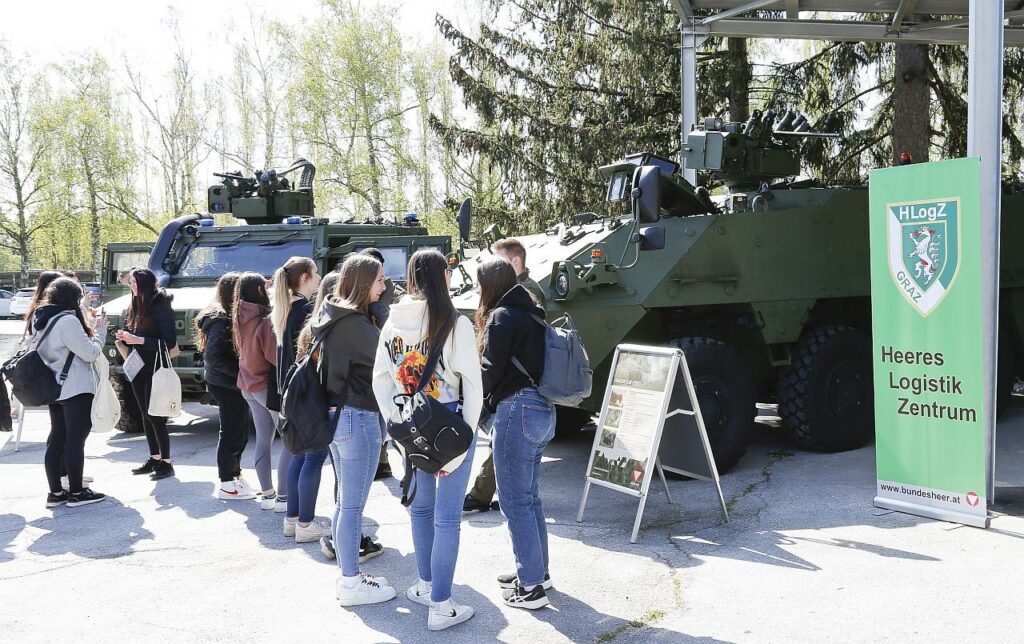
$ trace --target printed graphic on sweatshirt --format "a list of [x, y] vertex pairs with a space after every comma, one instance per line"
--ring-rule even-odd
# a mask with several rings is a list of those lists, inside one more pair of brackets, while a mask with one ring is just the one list
[[[396, 378], [400, 389], [409, 395], [415, 391], [427, 362], [426, 343], [425, 339], [415, 344], [407, 345], [401, 337], [396, 336], [387, 345], [388, 354], [393, 364], [396, 368]], [[426, 394], [436, 399], [440, 399], [441, 387], [449, 388], [446, 383], [438, 377], [438, 371], [443, 371], [443, 364], [439, 366], [424, 389]], [[447, 390], [448, 398], [452, 400], [451, 392]]]

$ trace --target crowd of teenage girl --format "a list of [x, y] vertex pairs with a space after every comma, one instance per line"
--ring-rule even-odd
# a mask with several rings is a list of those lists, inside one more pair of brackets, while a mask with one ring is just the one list
[[[347, 607], [390, 601], [397, 593], [386, 579], [364, 572], [359, 565], [381, 552], [381, 546], [362, 534], [362, 519], [372, 481], [380, 475], [387, 420], [401, 421], [394, 397], [415, 391], [431, 350], [440, 347], [441, 357], [424, 390], [490, 437], [498, 495], [510, 532], [516, 571], [497, 577], [503, 600], [510, 606], [533, 609], [547, 605], [549, 587], [547, 533], [538, 487], [541, 453], [554, 434], [555, 410], [530, 383], [539, 381], [544, 365], [544, 328], [535, 321], [545, 313], [505, 252], [482, 260], [476, 277], [481, 302], [473, 320], [458, 314], [449, 295], [451, 268], [440, 252], [421, 249], [408, 260], [405, 295], [385, 275], [381, 253], [369, 249], [347, 257], [337, 269], [322, 277], [311, 259], [293, 256], [268, 279], [258, 273], [227, 273], [218, 280], [212, 302], [195, 318], [196, 343], [202, 354], [207, 386], [218, 407], [220, 430], [216, 459], [219, 476], [216, 497], [230, 502], [255, 500], [265, 510], [283, 513], [283, 534], [300, 542], [320, 541], [324, 554], [337, 560], [340, 573], [334, 589], [340, 605]], [[100, 358], [108, 330], [104, 314], [91, 308], [82, 287], [72, 278], [50, 271], [40, 276], [25, 335], [43, 334], [38, 351], [57, 374], [67, 361], [72, 364], [57, 402], [50, 406], [51, 428], [44, 462], [50, 490], [46, 506], [77, 506], [104, 500], [83, 474], [84, 444], [90, 430], [90, 408], [97, 386], [92, 363]], [[436, 474], [415, 471], [415, 494], [409, 509], [418, 579], [405, 593], [409, 601], [428, 607], [427, 628], [438, 631], [471, 618], [474, 608], [456, 603], [451, 592], [476, 440], [467, 453]], [[148, 414], [154, 369], [161, 351], [176, 352], [171, 298], [148, 269], [138, 267], [130, 272], [131, 299], [123, 328], [115, 332], [121, 356], [137, 350], [143, 365], [130, 384], [141, 412], [150, 457], [132, 472], [158, 480], [175, 476], [167, 418]], [[284, 375], [312, 349], [336, 427], [330, 449], [292, 454], [281, 441], [273, 454]], [[329, 458], [335, 474], [335, 509], [328, 528], [313, 516], [324, 463]], [[249, 463], [255, 471], [255, 486], [243, 475], [243, 457], [251, 434], [256, 434]]]

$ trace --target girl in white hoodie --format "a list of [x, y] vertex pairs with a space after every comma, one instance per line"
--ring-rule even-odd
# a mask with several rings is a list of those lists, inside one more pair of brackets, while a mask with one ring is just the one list
[[[459, 410], [461, 390], [461, 414], [470, 427], [477, 427], [483, 401], [481, 370], [473, 324], [455, 310], [449, 294], [450, 270], [444, 256], [434, 250], [421, 250], [412, 255], [407, 270], [408, 295], [391, 307], [390, 316], [381, 331], [373, 372], [373, 388], [382, 416], [397, 423], [401, 420], [394, 398], [397, 394], [410, 394], [415, 391], [432, 346], [442, 346], [441, 358], [424, 391], [452, 409]], [[415, 496], [410, 509], [413, 540], [419, 574], [419, 581], [406, 592], [410, 600], [430, 607], [427, 626], [431, 630], [441, 630], [473, 617], [473, 608], [456, 604], [451, 600], [451, 589], [458, 552], [462, 505], [468, 486], [475, 446], [474, 440], [464, 458], [449, 465], [436, 476], [419, 470], [415, 472]]]

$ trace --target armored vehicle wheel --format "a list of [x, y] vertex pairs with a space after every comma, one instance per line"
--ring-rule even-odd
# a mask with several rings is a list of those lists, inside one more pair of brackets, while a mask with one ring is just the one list
[[111, 376], [111, 381], [121, 406], [121, 415], [117, 425], [119, 431], [127, 433], [138, 433], [143, 431], [142, 414], [131, 388], [129, 382], [123, 375]]
[[669, 345], [683, 349], [710, 443], [719, 473], [724, 473], [733, 467], [745, 452], [756, 413], [755, 404], [754, 383], [749, 369], [737, 351], [726, 344], [706, 337], [689, 337], [671, 341]]
[[865, 334], [853, 328], [844, 326], [824, 326], [807, 332], [797, 344], [789, 366], [783, 370], [778, 383], [779, 410], [784, 424], [795, 441], [803, 447], [817, 451], [836, 452], [861, 447], [870, 441], [874, 432], [872, 371], [870, 342]]
[[593, 412], [584, 409], [556, 406], [556, 425], [555, 432], [556, 438], [563, 439], [570, 438], [575, 435], [585, 426], [590, 423], [593, 416]]

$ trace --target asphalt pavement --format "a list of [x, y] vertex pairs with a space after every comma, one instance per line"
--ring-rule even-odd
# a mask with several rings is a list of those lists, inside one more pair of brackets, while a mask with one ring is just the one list
[[[664, 642], [719, 641], [758, 642], [1020, 640], [1024, 619], [1013, 601], [1024, 574], [1024, 405], [1019, 400], [1000, 423], [997, 474], [999, 490], [991, 529], [980, 530], [873, 508], [874, 447], [833, 455], [807, 453], [790, 446], [775, 430], [762, 429], [738, 467], [721, 480], [732, 520], [724, 522], [713, 487], [702, 481], [670, 480], [674, 504], [654, 484], [637, 545], [628, 543], [637, 500], [605, 489], [593, 489], [583, 523], [575, 522], [592, 433], [550, 444], [544, 459], [542, 490], [550, 531], [552, 607], [532, 613], [503, 606], [494, 576], [514, 570], [510, 542], [499, 512], [465, 515], [454, 597], [477, 608], [474, 619], [438, 634], [426, 631], [426, 609], [404, 599], [404, 590], [417, 579], [408, 516], [400, 504], [398, 481], [374, 482], [366, 512], [366, 528], [386, 546], [384, 555], [363, 565], [366, 572], [387, 577], [399, 591], [399, 599], [379, 605], [344, 610], [334, 600], [335, 563], [323, 559], [316, 544], [297, 545], [281, 535], [282, 515], [260, 510], [256, 503], [215, 499], [215, 409], [194, 405], [171, 426], [177, 477], [154, 483], [129, 471], [147, 457], [142, 435], [94, 434], [87, 443], [86, 473], [96, 478], [93, 488], [111, 496], [103, 504], [46, 510], [42, 458], [49, 419], [43, 411], [28, 414], [21, 451], [15, 454], [12, 434], [0, 434], [0, 638], [5, 642], [148, 640], [164, 642], [283, 641], [406, 642]], [[325, 467], [317, 516], [330, 517], [332, 477]], [[481, 443], [477, 462], [488, 453]]]

